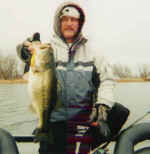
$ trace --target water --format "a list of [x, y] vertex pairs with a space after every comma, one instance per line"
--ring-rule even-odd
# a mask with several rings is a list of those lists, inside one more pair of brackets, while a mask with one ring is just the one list
[[[37, 119], [35, 115], [30, 112], [28, 106], [30, 102], [27, 91], [27, 87], [26, 84], [1, 84], [0, 87], [0, 127], [5, 129], [9, 131], [13, 136], [27, 136], [32, 134], [32, 132], [36, 126], [37, 122]], [[23, 144], [24, 143], [19, 143], [18, 145], [20, 153], [21, 154], [38, 154], [38, 144], [31, 143], [27, 143]]]
[[[27, 85], [25, 84], [0, 84], [0, 127], [8, 130], [11, 134], [20, 136], [31, 135], [33, 130], [36, 126], [37, 122], [36, 116], [29, 111], [28, 106], [30, 101], [28, 96], [27, 89]], [[125, 128], [138, 118], [142, 116], [146, 112], [150, 111], [150, 83], [148, 82], [146, 83], [119, 83], [116, 88], [114, 92], [116, 100], [121, 103], [123, 104], [130, 109], [131, 113], [127, 122], [124, 126]], [[30, 143], [19, 143], [18, 145], [20, 153], [21, 154], [38, 154], [38, 144]], [[150, 122], [150, 115], [143, 120], [142, 121]], [[114, 145], [113, 144], [109, 147], [112, 149]]]

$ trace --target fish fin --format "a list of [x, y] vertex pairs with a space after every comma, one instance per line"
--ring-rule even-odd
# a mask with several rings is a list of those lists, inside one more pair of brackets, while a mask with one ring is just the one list
[[31, 62], [30, 66], [33, 67], [34, 67], [35, 63], [35, 50], [34, 53], [33, 53], [31, 58]]

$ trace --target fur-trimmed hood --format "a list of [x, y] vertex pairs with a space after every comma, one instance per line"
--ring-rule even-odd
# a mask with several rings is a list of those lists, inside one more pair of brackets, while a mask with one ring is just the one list
[[81, 32], [85, 21], [85, 14], [83, 10], [78, 4], [71, 2], [64, 2], [66, 3], [62, 3], [58, 8], [55, 13], [54, 21], [54, 25], [53, 26], [55, 34], [60, 38], [63, 39], [60, 31], [60, 18], [61, 12], [65, 7], [70, 6], [75, 7], [80, 13], [80, 24], [79, 31], [77, 35], [77, 38], [82, 36]]

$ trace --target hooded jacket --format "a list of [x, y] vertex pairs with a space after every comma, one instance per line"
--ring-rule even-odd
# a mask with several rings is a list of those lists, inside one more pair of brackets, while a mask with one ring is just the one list
[[[58, 96], [61, 103], [61, 107], [54, 109], [51, 114], [50, 119], [51, 122], [70, 120], [84, 122], [88, 120], [91, 110], [93, 103], [98, 103], [105, 104], [111, 107], [115, 101], [113, 95], [113, 91], [115, 84], [114, 78], [110, 64], [106, 60], [100, 53], [96, 53], [91, 47], [87, 39], [81, 34], [82, 30], [85, 20], [85, 15], [82, 9], [77, 5], [73, 3], [65, 3], [59, 7], [56, 12], [54, 24], [54, 31], [55, 33], [50, 43], [51, 43], [54, 53], [56, 65], [57, 78], [59, 85]], [[61, 34], [60, 29], [60, 19], [61, 11], [67, 6], [72, 6], [78, 9], [80, 13], [80, 24], [78, 33], [75, 40], [71, 46], [71, 47], [67, 44]], [[21, 47], [19, 47], [17, 52], [22, 60], [24, 58], [20, 56], [23, 51]]]

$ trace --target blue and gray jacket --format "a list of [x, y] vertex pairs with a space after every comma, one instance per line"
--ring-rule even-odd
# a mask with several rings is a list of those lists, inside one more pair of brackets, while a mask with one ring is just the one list
[[[59, 86], [58, 91], [59, 101], [61, 101], [61, 107], [57, 108], [52, 111], [50, 121], [54, 122], [59, 121], [70, 120], [84, 122], [88, 120], [91, 110], [93, 103], [98, 103], [105, 104], [111, 107], [115, 101], [113, 94], [113, 90], [115, 86], [114, 76], [110, 65], [102, 55], [100, 51], [96, 53], [90, 46], [88, 40], [83, 37], [81, 33], [82, 27], [84, 23], [85, 17], [81, 7], [80, 11], [82, 18], [80, 29], [80, 31], [74, 43], [70, 46], [65, 42], [61, 35], [60, 30], [60, 20], [59, 18], [61, 10], [66, 6], [71, 5], [78, 8], [80, 7], [78, 6], [72, 3], [65, 4], [59, 8], [56, 12], [55, 20], [54, 25], [54, 31], [55, 33], [50, 43], [51, 43], [54, 53], [56, 65], [57, 79]], [[19, 45], [17, 49], [18, 54], [21, 59], [23, 59], [22, 55], [23, 55], [24, 50], [22, 50], [23, 45]]]

